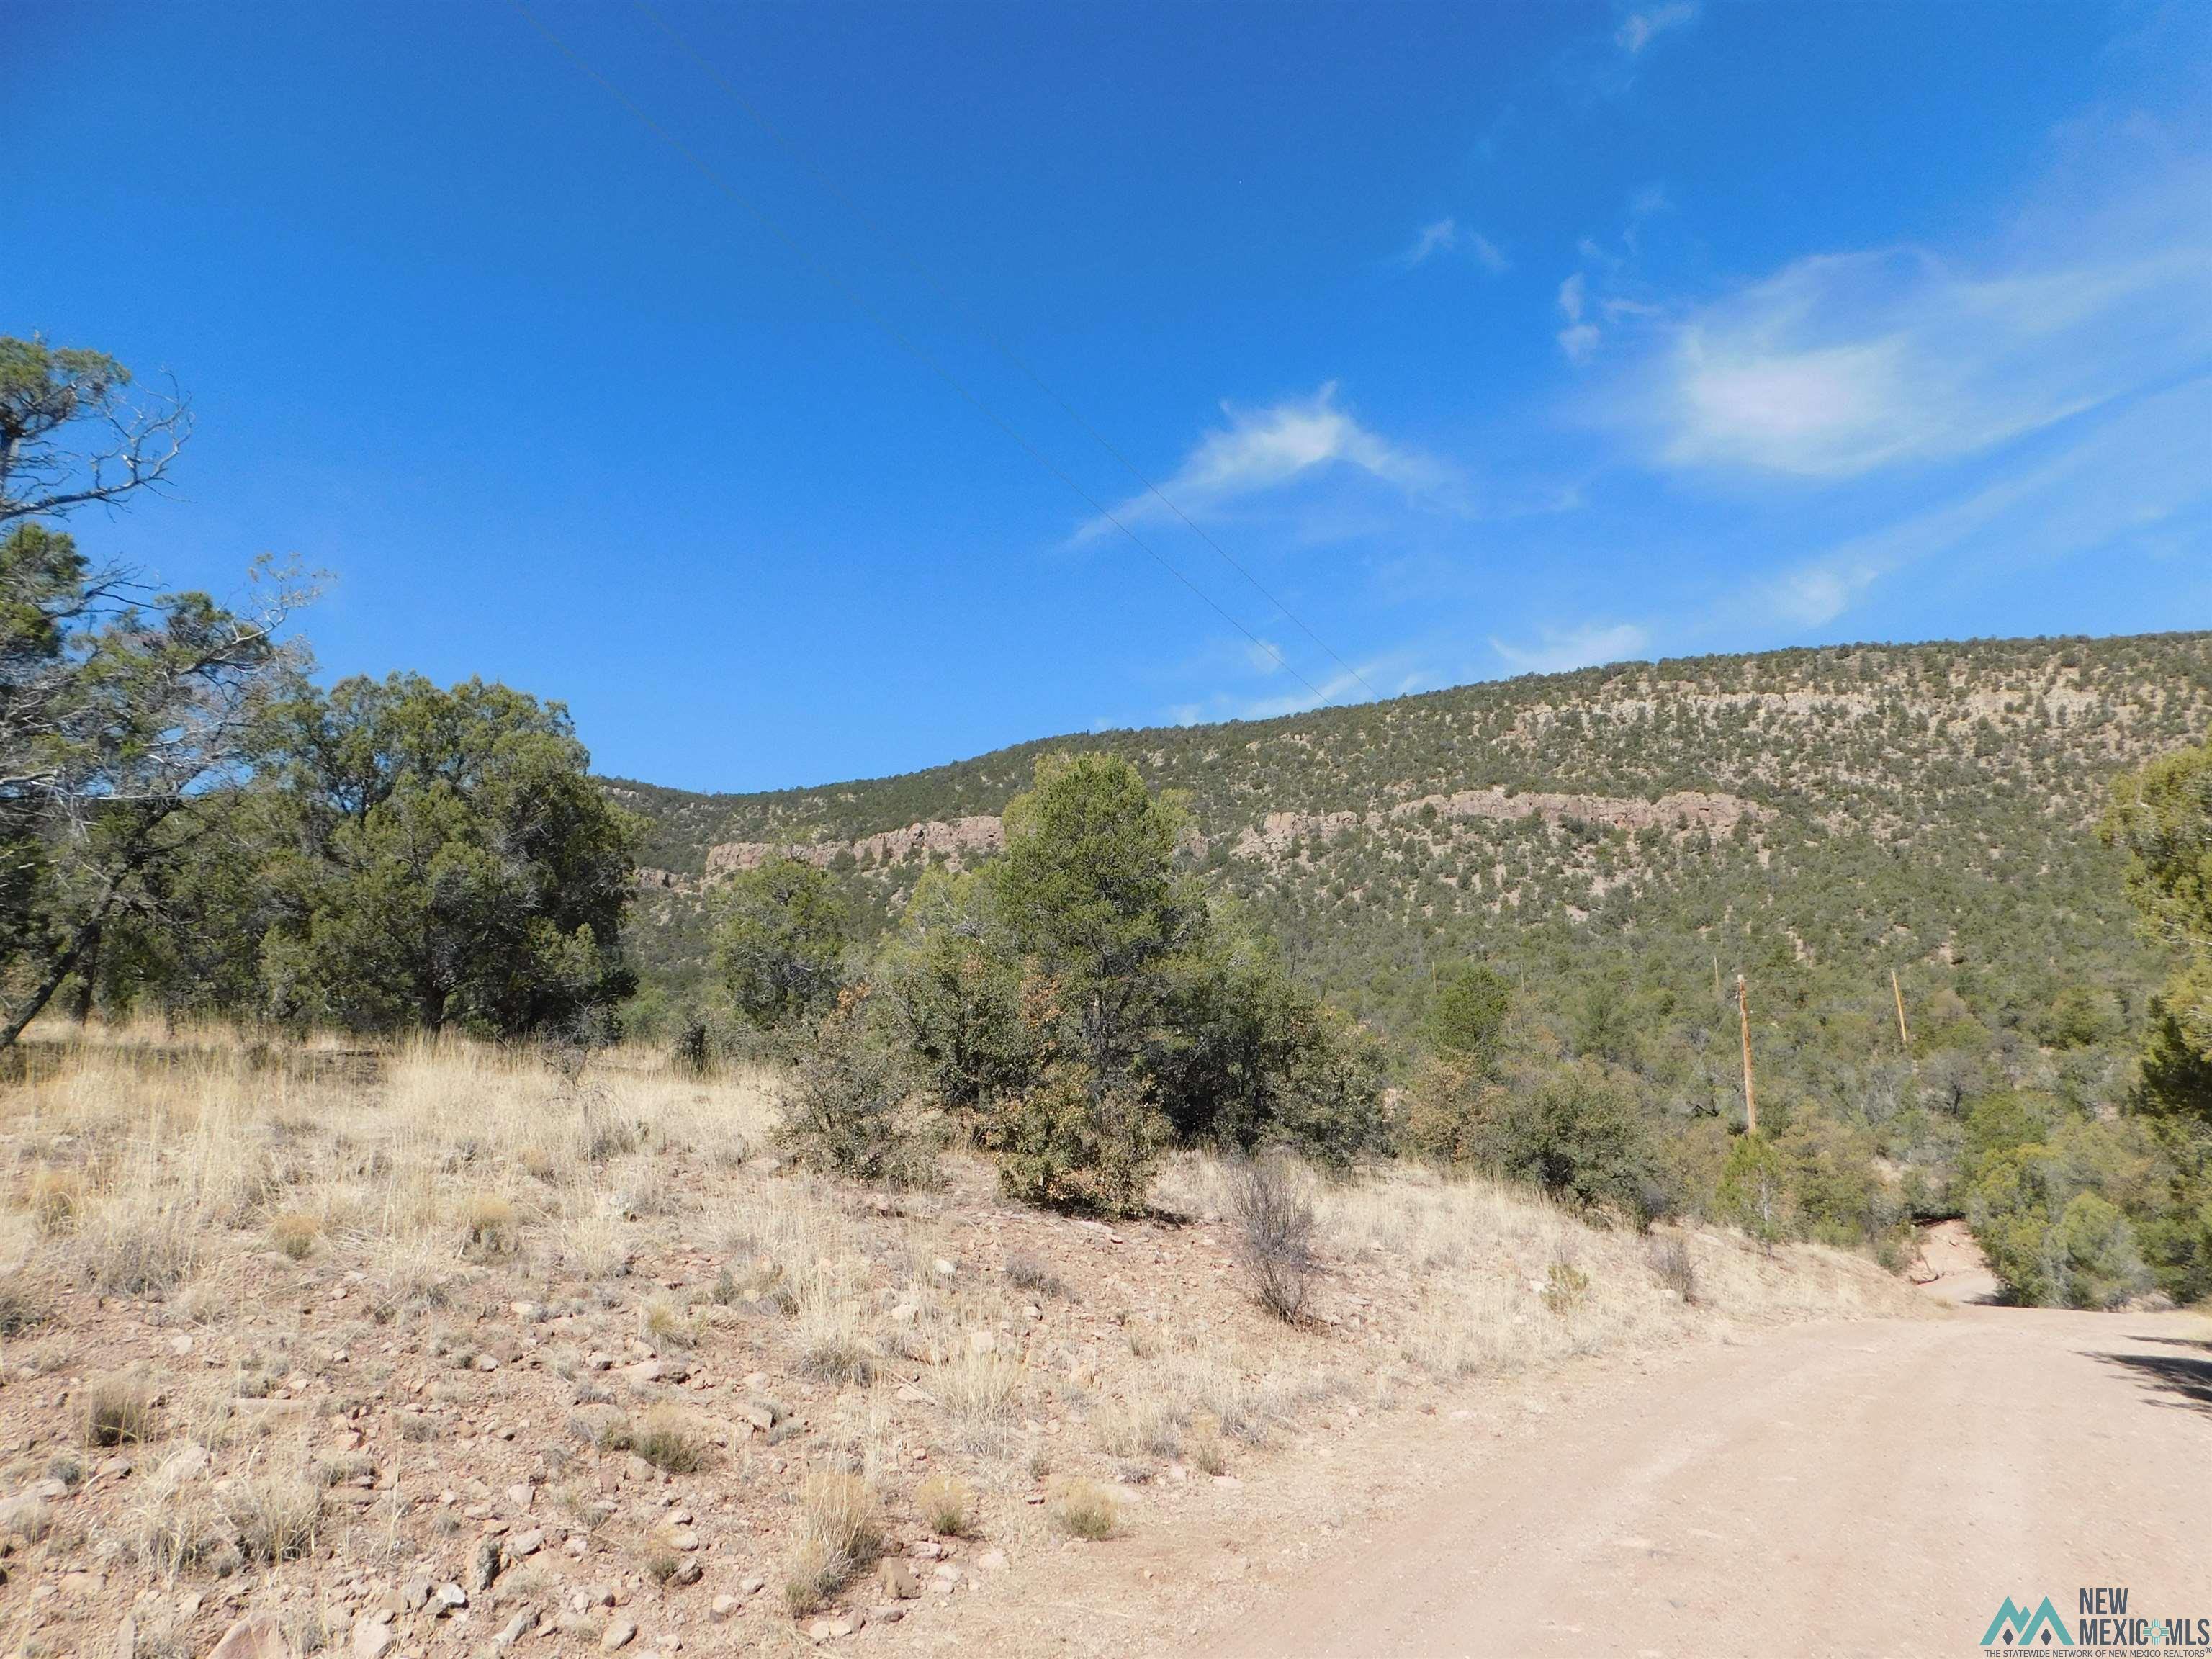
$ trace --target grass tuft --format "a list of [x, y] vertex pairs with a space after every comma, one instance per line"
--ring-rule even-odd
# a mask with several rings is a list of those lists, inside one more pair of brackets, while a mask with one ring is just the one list
[[916, 1491], [915, 1500], [924, 1524], [938, 1536], [958, 1538], [970, 1535], [974, 1522], [974, 1493], [967, 1482], [954, 1475], [939, 1473], [927, 1477]]
[[225, 1514], [247, 1559], [272, 1565], [307, 1556], [314, 1547], [322, 1517], [323, 1494], [321, 1486], [304, 1471], [269, 1472], [232, 1483], [222, 1496]]
[[462, 1200], [459, 1215], [465, 1251], [481, 1259], [507, 1255], [514, 1250], [517, 1240], [517, 1210], [511, 1200], [495, 1193], [477, 1193]]
[[1119, 1504], [1111, 1490], [1096, 1481], [1079, 1477], [1063, 1481], [1050, 1498], [1049, 1510], [1054, 1525], [1066, 1536], [1092, 1541], [1101, 1541], [1114, 1536], [1119, 1526]]
[[682, 1407], [664, 1401], [651, 1407], [629, 1437], [629, 1449], [653, 1466], [672, 1474], [694, 1473], [707, 1465], [710, 1449], [689, 1414]]
[[321, 1231], [319, 1218], [307, 1212], [295, 1211], [281, 1213], [271, 1219], [269, 1230], [271, 1242], [282, 1253], [295, 1261], [303, 1259], [312, 1253]]
[[841, 1471], [823, 1471], [808, 1477], [800, 1492], [800, 1525], [793, 1558], [783, 1583], [784, 1606], [796, 1617], [822, 1606], [873, 1559], [882, 1547], [881, 1516], [874, 1493], [860, 1478]]
[[157, 1423], [154, 1396], [144, 1380], [133, 1376], [115, 1376], [94, 1379], [87, 1385], [82, 1398], [83, 1437], [88, 1446], [104, 1447], [143, 1443], [155, 1437]]

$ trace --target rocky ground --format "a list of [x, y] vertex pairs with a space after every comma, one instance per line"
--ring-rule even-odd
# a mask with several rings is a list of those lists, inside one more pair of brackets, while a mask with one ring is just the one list
[[1317, 1194], [1325, 1259], [1308, 1320], [1291, 1328], [1254, 1304], [1210, 1166], [1192, 1159], [1167, 1172], [1154, 1218], [1115, 1227], [1009, 1206], [982, 1165], [952, 1158], [937, 1189], [889, 1195], [794, 1172], [772, 1152], [772, 1082], [679, 1079], [644, 1061], [578, 1078], [526, 1057], [420, 1051], [351, 1069], [223, 1051], [149, 1065], [144, 1056], [79, 1055], [8, 1091], [0, 1130], [13, 1194], [0, 1259], [0, 1652], [26, 1655], [298, 1655], [344, 1645], [363, 1659], [499, 1651], [787, 1652], [823, 1642], [942, 1646], [980, 1609], [1309, 1461], [1368, 1443], [1379, 1423], [1458, 1409], [1500, 1380], [1810, 1316], [1896, 1311], [1913, 1299], [1869, 1262], [1809, 1249], [1767, 1256], [1723, 1234], [1683, 1233], [1679, 1262], [1652, 1241], [1592, 1230], [1529, 1198], [1404, 1171]]

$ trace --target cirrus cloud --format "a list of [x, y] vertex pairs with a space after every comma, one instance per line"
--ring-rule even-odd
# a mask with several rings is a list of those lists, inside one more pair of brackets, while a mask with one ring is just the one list
[[1075, 533], [1077, 542], [1093, 540], [1115, 528], [1171, 518], [1177, 509], [1194, 517], [1217, 516], [1237, 502], [1283, 489], [1304, 479], [1330, 473], [1364, 476], [1405, 495], [1440, 501], [1454, 487], [1451, 470], [1420, 452], [1383, 438], [1338, 404], [1336, 382], [1327, 382], [1310, 398], [1284, 400], [1254, 410], [1223, 403], [1226, 424], [1204, 434], [1173, 474], [1158, 487], [1128, 497], [1107, 514], [1089, 520]]
[[1559, 297], [1569, 327], [1559, 342], [1579, 362], [1596, 353], [1601, 322], [1626, 368], [1604, 392], [1611, 414], [1636, 429], [1645, 459], [1664, 471], [1829, 481], [1962, 459], [2148, 392], [2212, 360], [2212, 163], [2187, 160], [2137, 173], [2119, 195], [2088, 212], [2027, 214], [1993, 251], [1946, 254], [1912, 246], [1826, 252], [1800, 258], [1768, 276], [1694, 303], [1608, 307], [1577, 273]]
[[1650, 641], [1647, 629], [1637, 624], [1591, 623], [1568, 628], [1543, 627], [1536, 641], [1515, 644], [1493, 635], [1489, 642], [1498, 658], [1515, 673], [1550, 673], [1638, 658], [1647, 651]]

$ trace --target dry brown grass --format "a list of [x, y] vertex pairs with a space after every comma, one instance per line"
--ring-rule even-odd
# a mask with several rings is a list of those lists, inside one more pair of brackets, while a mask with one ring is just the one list
[[969, 1483], [957, 1476], [940, 1473], [927, 1477], [916, 1490], [915, 1504], [925, 1525], [939, 1537], [960, 1537], [968, 1535], [974, 1525], [975, 1494]]
[[313, 1551], [323, 1517], [323, 1486], [307, 1468], [295, 1466], [263, 1470], [232, 1483], [220, 1494], [224, 1514], [247, 1559], [271, 1564], [303, 1557]]
[[690, 1348], [700, 1338], [700, 1326], [689, 1311], [669, 1295], [663, 1292], [653, 1295], [640, 1306], [638, 1318], [640, 1340], [657, 1352]]
[[1098, 1542], [1114, 1536], [1120, 1525], [1120, 1504], [1110, 1490], [1096, 1480], [1078, 1477], [1060, 1482], [1051, 1496], [1048, 1507], [1054, 1527], [1069, 1537]]
[[[772, 1093], [759, 1074], [689, 1078], [655, 1056], [616, 1054], [568, 1075], [528, 1054], [450, 1042], [408, 1043], [374, 1056], [261, 1055], [216, 1033], [167, 1050], [98, 1036], [0, 1095], [0, 1318], [38, 1328], [6, 1348], [11, 1368], [64, 1379], [70, 1404], [33, 1421], [33, 1388], [0, 1395], [17, 1443], [172, 1436], [126, 1482], [92, 1481], [68, 1504], [106, 1508], [87, 1536], [114, 1540], [116, 1591], [313, 1553], [350, 1568], [450, 1553], [437, 1504], [356, 1505], [328, 1483], [333, 1450], [289, 1446], [288, 1425], [349, 1400], [407, 1492], [455, 1468], [453, 1443], [495, 1420], [521, 1431], [512, 1443], [480, 1438], [470, 1459], [512, 1457], [514, 1480], [541, 1458], [584, 1512], [599, 1492], [558, 1468], [632, 1450], [681, 1482], [708, 1466], [745, 1518], [725, 1539], [758, 1539], [763, 1576], [783, 1567], [786, 1605], [810, 1610], [840, 1595], [884, 1539], [875, 1492], [914, 1491], [913, 1515], [933, 1532], [987, 1536], [1012, 1551], [1134, 1523], [1107, 1480], [1152, 1479], [1164, 1462], [1239, 1474], [1370, 1411], [1581, 1353], [1716, 1335], [1739, 1323], [1899, 1311], [1911, 1296], [1860, 1258], [1789, 1247], [1769, 1255], [1722, 1231], [1677, 1228], [1658, 1242], [1595, 1230], [1526, 1192], [1403, 1168], [1346, 1183], [1294, 1173], [1314, 1217], [1300, 1323], [1269, 1316], [1234, 1271], [1239, 1241], [1224, 1167], [1203, 1157], [1171, 1159], [1158, 1198], [1190, 1224], [1097, 1225], [1008, 1205], [983, 1167], [948, 1158], [945, 1188], [896, 1197], [748, 1156], [773, 1139]], [[597, 1370], [638, 1353], [680, 1353], [696, 1375], [680, 1396], [631, 1395]], [[159, 1413], [94, 1415], [101, 1372], [142, 1382]], [[746, 1407], [760, 1397], [790, 1402], [771, 1425], [749, 1425]], [[501, 1341], [495, 1372], [459, 1369]], [[1049, 1474], [1058, 1481], [1042, 1513], [1025, 1502]]]
[[322, 1229], [321, 1218], [304, 1211], [289, 1211], [275, 1216], [269, 1225], [271, 1243], [286, 1255], [295, 1260], [303, 1260], [313, 1252]]
[[32, 1170], [26, 1183], [23, 1205], [40, 1232], [52, 1236], [74, 1231], [84, 1206], [84, 1182], [79, 1172], [40, 1165]]
[[783, 1599], [787, 1610], [798, 1616], [818, 1608], [873, 1559], [882, 1545], [880, 1510], [873, 1492], [860, 1476], [829, 1469], [809, 1476], [799, 1492], [799, 1524], [792, 1560], [784, 1579]]
[[94, 1378], [85, 1386], [81, 1401], [85, 1444], [100, 1448], [141, 1443], [156, 1437], [157, 1418], [153, 1389], [143, 1377], [126, 1375]]
[[651, 1407], [629, 1437], [629, 1449], [653, 1466], [671, 1473], [689, 1474], [707, 1466], [710, 1451], [702, 1430], [689, 1413], [671, 1402], [661, 1402]]

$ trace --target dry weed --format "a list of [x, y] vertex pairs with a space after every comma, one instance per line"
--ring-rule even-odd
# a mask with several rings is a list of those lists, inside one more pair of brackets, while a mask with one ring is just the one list
[[84, 1443], [99, 1448], [142, 1443], [156, 1437], [157, 1416], [153, 1390], [143, 1378], [134, 1376], [113, 1376], [92, 1379], [86, 1386], [80, 1400]]
[[681, 1407], [665, 1401], [652, 1407], [630, 1436], [629, 1449], [653, 1466], [672, 1473], [692, 1473], [705, 1466], [709, 1456], [708, 1443], [690, 1416]]
[[974, 1494], [968, 1483], [955, 1475], [939, 1472], [927, 1478], [916, 1491], [915, 1503], [925, 1526], [939, 1537], [968, 1536], [973, 1523]]
[[1048, 1508], [1055, 1528], [1070, 1537], [1092, 1541], [1101, 1541], [1113, 1536], [1120, 1525], [1120, 1504], [1110, 1489], [1097, 1481], [1079, 1477], [1060, 1482], [1050, 1498]]
[[793, 1559], [784, 1581], [783, 1597], [787, 1609], [796, 1616], [816, 1609], [866, 1565], [880, 1550], [882, 1537], [879, 1510], [874, 1493], [860, 1477], [840, 1471], [821, 1471], [806, 1479], [800, 1493], [800, 1522]]
[[322, 1230], [320, 1219], [313, 1214], [300, 1211], [288, 1211], [271, 1218], [269, 1228], [271, 1243], [286, 1255], [295, 1260], [302, 1260], [312, 1253]]

